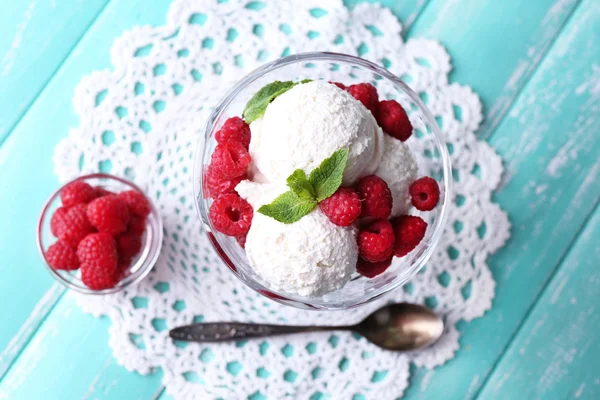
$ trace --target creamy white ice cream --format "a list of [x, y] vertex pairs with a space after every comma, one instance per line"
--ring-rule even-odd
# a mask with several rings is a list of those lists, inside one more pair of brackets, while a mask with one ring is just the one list
[[322, 81], [315, 81], [298, 85], [276, 98], [267, 108], [263, 117], [250, 125], [252, 134], [249, 151], [253, 161], [254, 168], [259, 170], [270, 183], [283, 182], [294, 170], [301, 168], [308, 174], [325, 159], [341, 148], [350, 148], [348, 163], [344, 176], [344, 185], [350, 185], [362, 176], [371, 174], [376, 170], [383, 151], [382, 143], [383, 135], [372, 114], [358, 101], [345, 91], [332, 84]]
[[[313, 211], [293, 224], [283, 224], [270, 217], [255, 212], [252, 225], [248, 233], [245, 246], [247, 257], [252, 268], [271, 286], [275, 289], [306, 296], [317, 296], [340, 288], [346, 284], [355, 270], [358, 254], [355, 233], [352, 227], [345, 228], [333, 225], [318, 207]], [[285, 191], [286, 187], [242, 181], [236, 188], [241, 197], [245, 198], [256, 210], [259, 206], [270, 202], [278, 195]]]
[[417, 179], [418, 167], [413, 155], [407, 144], [388, 135], [384, 135], [383, 143], [384, 145], [384, 152], [378, 167], [375, 172], [376, 175], [385, 180], [389, 187], [393, 197], [392, 216], [396, 216], [406, 214], [411, 206], [409, 191], [410, 185]]

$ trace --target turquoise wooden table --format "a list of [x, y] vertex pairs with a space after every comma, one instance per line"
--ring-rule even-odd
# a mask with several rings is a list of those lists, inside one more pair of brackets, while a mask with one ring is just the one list
[[[472, 87], [483, 98], [486, 119], [478, 134], [490, 142], [505, 159], [506, 175], [495, 200], [508, 212], [513, 225], [511, 241], [489, 261], [497, 286], [493, 309], [482, 318], [461, 326], [461, 348], [452, 361], [432, 371], [415, 368], [405, 398], [484, 399], [600, 399], [600, 392], [600, 209], [600, 1], [596, 0], [452, 0], [384, 0], [404, 24], [406, 37], [426, 37], [440, 40], [450, 52], [455, 67], [450, 78]], [[167, 399], [161, 386], [161, 370], [147, 377], [128, 372], [116, 363], [107, 342], [110, 322], [81, 313], [71, 296], [54, 283], [41, 264], [34, 241], [35, 222], [46, 196], [57, 187], [52, 162], [53, 147], [77, 122], [71, 101], [75, 84], [91, 71], [110, 67], [109, 48], [115, 38], [134, 25], [164, 23], [169, 0], [5, 0], [0, 8], [0, 257], [0, 308], [2, 315], [0, 334], [0, 399]]]

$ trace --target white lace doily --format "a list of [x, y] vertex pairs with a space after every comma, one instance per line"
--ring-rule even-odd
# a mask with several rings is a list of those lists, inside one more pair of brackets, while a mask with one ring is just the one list
[[[55, 170], [61, 181], [100, 169], [131, 178], [144, 188], [159, 208], [166, 228], [163, 249], [154, 271], [139, 285], [112, 296], [77, 298], [84, 310], [95, 315], [105, 314], [111, 318], [110, 343], [119, 362], [130, 370], [146, 374], [160, 367], [168, 394], [178, 399], [313, 398], [351, 399], [355, 394], [383, 400], [399, 398], [408, 384], [410, 362], [432, 369], [450, 359], [459, 346], [456, 322], [480, 317], [491, 306], [495, 283], [486, 263], [487, 256], [502, 246], [510, 234], [506, 214], [490, 199], [503, 170], [500, 159], [487, 143], [478, 141], [474, 134], [482, 119], [480, 100], [468, 87], [447, 83], [451, 59], [438, 42], [419, 39], [402, 42], [400, 24], [389, 10], [365, 3], [350, 11], [337, 1], [304, 0], [281, 2], [178, 0], [171, 6], [165, 27], [137, 26], [115, 41], [111, 54], [114, 71], [94, 72], [78, 85], [73, 102], [82, 124], [58, 144], [55, 155]], [[424, 98], [446, 136], [454, 169], [454, 204], [438, 251], [411, 283], [384, 298], [356, 310], [336, 312], [335, 318], [340, 324], [356, 322], [384, 302], [393, 300], [425, 303], [446, 317], [447, 330], [441, 340], [432, 348], [411, 355], [381, 351], [361, 337], [346, 333], [301, 335], [219, 345], [175, 345], [168, 337], [168, 329], [195, 321], [237, 320], [319, 324], [331, 320], [331, 313], [305, 311], [279, 305], [247, 289], [222, 264], [203, 234], [193, 204], [192, 183], [193, 157], [199, 133], [211, 108], [235, 80], [265, 61], [292, 53], [319, 50], [356, 54], [383, 65], [407, 81]]]

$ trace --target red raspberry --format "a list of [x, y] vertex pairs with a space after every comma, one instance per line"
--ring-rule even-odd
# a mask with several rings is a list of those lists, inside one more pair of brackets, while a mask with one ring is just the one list
[[93, 290], [103, 290], [113, 288], [118, 283], [120, 272], [115, 265], [115, 270], [107, 268], [105, 269], [96, 267], [89, 264], [83, 263], [81, 266], [81, 278], [83, 283], [89, 288]]
[[372, 278], [376, 276], [381, 274], [387, 270], [391, 264], [392, 260], [392, 257], [380, 262], [372, 263], [366, 261], [359, 257], [356, 268], [357, 272], [362, 275], [368, 278]]
[[393, 200], [391, 192], [386, 182], [382, 179], [374, 175], [364, 177], [359, 180], [356, 186], [356, 190], [362, 202], [362, 208], [361, 217], [371, 217], [381, 219], [386, 219], [390, 216], [392, 208]]
[[117, 197], [124, 201], [128, 208], [131, 215], [135, 215], [139, 216], [143, 218], [147, 217], [151, 211], [151, 206], [148, 200], [143, 193], [139, 192], [135, 190], [129, 190], [117, 194]]
[[375, 115], [377, 111], [378, 103], [378, 94], [376, 88], [372, 85], [368, 83], [362, 83], [360, 84], [352, 85], [347, 88], [347, 90], [354, 98], [358, 100], [368, 109]]
[[63, 270], [74, 270], [78, 269], [80, 263], [75, 250], [60, 240], [49, 247], [45, 255], [49, 265], [54, 269]]
[[251, 161], [251, 158], [248, 152], [243, 145], [237, 142], [232, 141], [224, 144], [219, 144], [216, 148], [211, 159], [211, 166], [217, 174], [218, 174], [224, 179], [231, 179], [242, 176], [246, 173], [246, 170]]
[[97, 228], [99, 232], [106, 232], [110, 234], [115, 235], [125, 231], [130, 218], [130, 214], [127, 205], [122, 199], [117, 196], [110, 195], [95, 199], [88, 205], [87, 214], [89, 220], [93, 226]]
[[391, 223], [387, 220], [383, 219], [379, 219], [371, 223], [364, 229], [359, 232], [358, 237], [358, 241], [359, 255], [365, 260], [373, 263], [387, 260], [392, 254], [394, 244], [395, 240], [394, 233]]
[[333, 84], [334, 85], [343, 90], [346, 90], [346, 86], [343, 84], [339, 82], [334, 82], [330, 81], [329, 83]]
[[126, 232], [128, 233], [135, 234], [141, 236], [144, 232], [146, 228], [146, 219], [138, 216], [136, 215], [131, 215], [130, 218]]
[[407, 140], [412, 134], [413, 128], [406, 112], [398, 102], [393, 100], [380, 101], [375, 115], [378, 123], [385, 132], [391, 136], [402, 141]]
[[95, 187], [95, 198], [102, 197], [109, 195], [114, 195], [115, 193], [105, 189], [103, 187], [99, 186]]
[[247, 234], [243, 234], [243, 235], [236, 236], [236, 240], [241, 247], [244, 248], [246, 243]]
[[133, 258], [140, 252], [142, 245], [141, 236], [135, 234], [127, 233], [123, 233], [125, 234], [118, 235], [115, 239], [118, 257], [119, 265], [123, 266], [127, 265], [128, 266], [130, 265]]
[[243, 180], [247, 178], [246, 175], [231, 179], [223, 179], [216, 171], [212, 164], [208, 169], [204, 176], [208, 197], [213, 198], [213, 199], [219, 197], [220, 195], [234, 192], [236, 186]]
[[412, 183], [409, 190], [412, 204], [420, 211], [429, 211], [436, 207], [439, 200], [440, 192], [438, 184], [436, 180], [430, 177], [423, 177]]
[[88, 184], [82, 181], [74, 181], [66, 186], [60, 193], [60, 197], [62, 201], [63, 206], [68, 207], [73, 206], [77, 204], [87, 204], [96, 197], [96, 192], [94, 188]]
[[75, 249], [81, 240], [83, 240], [86, 236], [95, 230], [88, 220], [86, 211], [87, 209], [87, 204], [77, 204], [69, 209], [62, 218], [62, 224], [58, 224], [60, 232], [59, 239], [65, 244]]
[[345, 187], [340, 187], [333, 195], [319, 203], [319, 206], [321, 210], [329, 219], [333, 224], [340, 226], [349, 226], [357, 219], [361, 212], [361, 202], [359, 196], [353, 189]]
[[402, 257], [410, 252], [418, 245], [425, 235], [427, 224], [423, 219], [417, 216], [411, 216], [405, 215], [392, 219], [391, 221], [394, 231], [395, 236], [394, 255], [398, 257]]
[[214, 201], [211, 206], [209, 211], [209, 215], [215, 229], [218, 231], [230, 236], [238, 236], [247, 233], [251, 226], [253, 215], [253, 210], [249, 203], [235, 193], [229, 193], [221, 196]]
[[77, 248], [77, 255], [81, 263], [93, 266], [96, 265], [104, 266], [107, 268], [114, 265], [115, 269], [117, 262], [117, 253], [115, 240], [112, 235], [104, 232], [88, 234], [79, 244]]
[[50, 224], [52, 233], [55, 237], [59, 237], [62, 232], [63, 232], [64, 228], [64, 220], [65, 216], [68, 211], [68, 208], [63, 206], [58, 208], [54, 213], [51, 218]]
[[221, 129], [216, 132], [215, 137], [216, 140], [220, 145], [232, 141], [240, 142], [246, 149], [248, 149], [251, 137], [251, 133], [249, 125], [244, 122], [240, 117], [233, 117], [228, 119], [227, 119]]

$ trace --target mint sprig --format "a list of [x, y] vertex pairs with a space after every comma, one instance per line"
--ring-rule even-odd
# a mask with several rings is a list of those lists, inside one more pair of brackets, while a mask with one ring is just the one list
[[312, 80], [306, 79], [299, 82], [287, 81], [275, 81], [266, 85], [253, 95], [251, 99], [248, 102], [243, 112], [243, 116], [246, 122], [250, 123], [261, 117], [265, 112], [267, 107], [275, 98], [289, 90], [298, 84], [310, 82]]
[[284, 193], [278, 197], [269, 204], [261, 206], [258, 210], [259, 213], [273, 218], [278, 221], [286, 224], [290, 224], [296, 222], [309, 213], [316, 207], [318, 203], [333, 195], [342, 184], [343, 173], [347, 163], [349, 149], [342, 149], [333, 153], [332, 156], [326, 159], [307, 176], [303, 170], [298, 169], [289, 176], [286, 181], [290, 190]]

